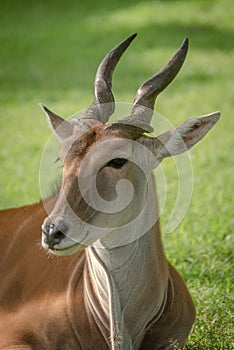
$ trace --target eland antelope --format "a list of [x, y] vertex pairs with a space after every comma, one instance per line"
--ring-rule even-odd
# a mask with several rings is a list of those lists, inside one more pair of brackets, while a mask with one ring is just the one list
[[[185, 152], [200, 140], [213, 126], [219, 118], [220, 112], [194, 118], [158, 137], [146, 136], [153, 130], [150, 124], [157, 95], [166, 88], [178, 73], [185, 59], [188, 48], [188, 39], [184, 40], [183, 44], [167, 65], [138, 89], [130, 116], [107, 123], [114, 110], [115, 104], [111, 88], [113, 71], [122, 54], [137, 35], [134, 34], [112, 49], [102, 61], [96, 73], [94, 88], [94, 101], [78, 118], [68, 122], [42, 106], [55, 133], [61, 142], [59, 157], [63, 165], [61, 188], [58, 194], [44, 202], [15, 209], [1, 211], [0, 310], [0, 349], [46, 350], [69, 349], [97, 350], [166, 349], [183, 348], [195, 318], [195, 308], [184, 281], [176, 270], [166, 259], [160, 235], [159, 214], [156, 191], [152, 170], [165, 158]], [[41, 225], [43, 250], [39, 248]], [[48, 258], [48, 251], [58, 257]]]

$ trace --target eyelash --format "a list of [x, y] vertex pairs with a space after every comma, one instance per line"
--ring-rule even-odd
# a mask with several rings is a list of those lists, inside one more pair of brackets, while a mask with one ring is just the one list
[[[104, 166], [107, 167], [111, 167], [115, 169], [119, 169], [123, 167], [124, 165], [129, 160], [122, 158], [116, 158], [111, 160]], [[61, 160], [58, 156], [54, 162], [55, 164], [61, 161]], [[62, 163], [61, 168], [63, 168], [64, 167]]]
[[[57, 160], [54, 161], [54, 165], [55, 164], [59, 162], [61, 162], [61, 159], [59, 157], [55, 159]], [[59, 166], [62, 168], [65, 166], [62, 164]]]
[[123, 165], [129, 160], [122, 158], [117, 158], [110, 160], [106, 165], [106, 167], [111, 167], [115, 169], [119, 169], [123, 167]]

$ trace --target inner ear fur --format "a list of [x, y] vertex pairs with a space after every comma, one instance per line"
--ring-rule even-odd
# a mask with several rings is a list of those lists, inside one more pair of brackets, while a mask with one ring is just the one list
[[210, 114], [202, 116], [197, 117], [189, 120], [175, 128], [155, 138], [151, 138], [143, 136], [137, 140], [142, 143], [151, 150], [156, 157], [161, 160], [166, 157], [177, 155], [183, 153], [188, 150], [192, 147], [205, 136], [210, 129], [214, 126], [219, 119], [220, 115], [220, 112], [215, 112]]

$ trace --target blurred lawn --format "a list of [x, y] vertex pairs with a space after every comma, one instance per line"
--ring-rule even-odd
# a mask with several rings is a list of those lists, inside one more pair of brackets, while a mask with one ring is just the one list
[[[131, 102], [139, 85], [158, 70], [178, 48], [184, 37], [190, 37], [190, 49], [184, 67], [174, 83], [157, 100], [157, 111], [177, 124], [193, 116], [204, 114], [218, 110], [222, 111], [222, 119], [203, 141], [191, 151], [195, 179], [193, 197], [190, 209], [180, 228], [164, 237], [167, 252], [170, 258], [182, 272], [188, 282], [198, 309], [197, 323], [186, 349], [233, 349], [231, 337], [231, 319], [233, 315], [231, 292], [233, 285], [232, 272], [234, 229], [233, 209], [234, 201], [233, 195], [234, 187], [233, 165], [234, 161], [233, 142], [234, 120], [233, 116], [234, 60], [234, 5], [232, 0], [208, 1], [135, 1], [131, 0], [109, 1], [104, 0], [79, 2], [75, 1], [15, 1], [0, 1], [0, 159], [1, 165], [0, 188], [0, 204], [2, 208], [16, 206], [37, 201], [40, 197], [38, 177], [38, 171], [43, 148], [51, 133], [47, 126], [44, 116], [37, 103], [42, 102], [60, 115], [67, 117], [87, 106], [92, 100], [93, 79], [97, 65], [109, 49], [132, 33], [137, 31], [139, 35], [122, 59], [115, 73], [113, 88], [116, 100], [120, 102]], [[174, 172], [170, 161], [166, 161], [164, 167], [171, 184], [165, 215], [162, 219], [162, 227], [175, 195], [173, 183]]]

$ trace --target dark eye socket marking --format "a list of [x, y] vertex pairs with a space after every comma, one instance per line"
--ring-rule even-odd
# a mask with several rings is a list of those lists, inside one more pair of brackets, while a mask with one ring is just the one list
[[123, 165], [129, 160], [122, 158], [117, 158], [110, 160], [106, 165], [106, 167], [111, 167], [117, 169], [119, 169], [123, 167]]

